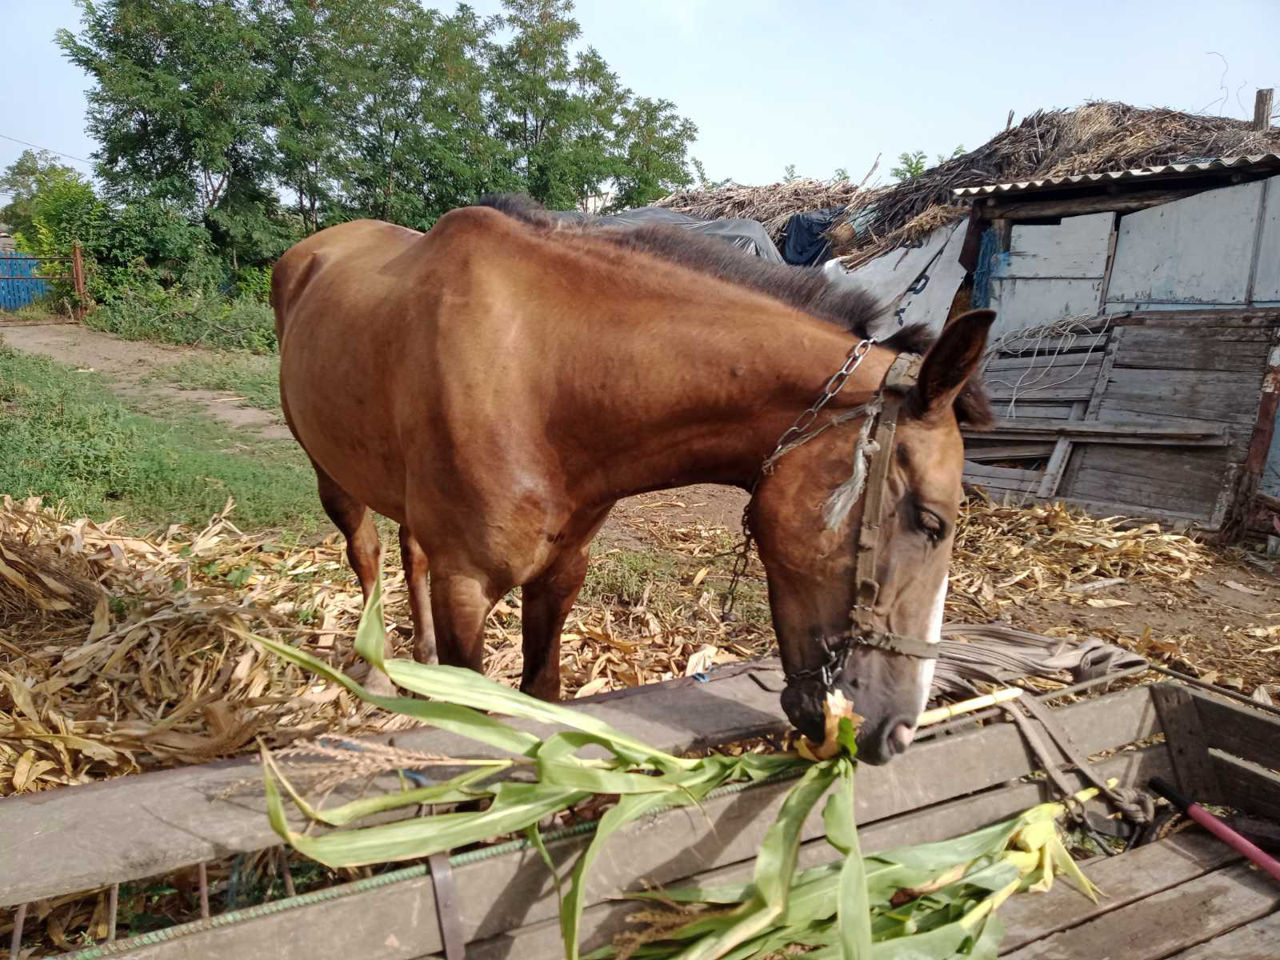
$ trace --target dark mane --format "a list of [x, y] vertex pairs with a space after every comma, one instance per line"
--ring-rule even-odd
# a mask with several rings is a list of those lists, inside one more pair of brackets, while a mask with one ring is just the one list
[[[839, 287], [829, 281], [820, 268], [771, 263], [742, 251], [720, 239], [704, 237], [673, 227], [649, 226], [623, 229], [594, 227], [589, 218], [578, 220], [558, 217], [525, 194], [492, 194], [481, 197], [475, 205], [490, 207], [539, 230], [578, 232], [623, 249], [640, 251], [772, 297], [860, 337], [870, 337], [872, 324], [883, 312], [883, 307], [863, 288]], [[957, 399], [955, 409], [958, 420], [979, 426], [990, 422], [992, 415], [982, 385], [972, 381]], [[934, 340], [925, 324], [911, 324], [879, 343], [888, 348], [900, 352], [924, 353]]]

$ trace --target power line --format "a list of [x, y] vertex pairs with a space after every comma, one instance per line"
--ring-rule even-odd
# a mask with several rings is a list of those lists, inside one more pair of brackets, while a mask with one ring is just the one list
[[93, 166], [93, 161], [48, 148], [14, 137], [3, 134], [0, 134], [0, 139], [8, 140], [22, 145], [51, 153], [64, 158], [87, 164]]

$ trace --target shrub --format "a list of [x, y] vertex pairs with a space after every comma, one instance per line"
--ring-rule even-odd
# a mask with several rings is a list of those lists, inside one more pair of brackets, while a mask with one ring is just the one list
[[141, 339], [189, 345], [199, 345], [248, 350], [255, 353], [270, 353], [276, 349], [274, 317], [269, 307], [255, 299], [244, 297], [229, 299], [180, 286], [167, 289], [154, 281], [148, 282], [135, 276], [134, 282], [118, 288], [85, 321], [92, 327], [130, 339]]

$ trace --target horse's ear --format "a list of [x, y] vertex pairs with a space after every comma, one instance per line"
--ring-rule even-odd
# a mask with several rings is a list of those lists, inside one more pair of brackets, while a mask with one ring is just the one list
[[990, 327], [996, 316], [995, 311], [988, 309], [967, 311], [945, 326], [939, 337], [926, 354], [921, 367], [916, 389], [916, 407], [922, 417], [927, 417], [949, 410], [966, 383], [979, 367], [983, 357]]

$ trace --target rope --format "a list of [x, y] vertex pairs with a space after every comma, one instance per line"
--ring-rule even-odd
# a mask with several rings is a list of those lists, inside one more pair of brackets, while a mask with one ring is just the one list
[[1013, 389], [1005, 414], [1008, 418], [1016, 416], [1016, 404], [1024, 389], [1039, 390], [1068, 383], [1081, 373], [1097, 350], [1098, 343], [1105, 340], [1095, 340], [1080, 357], [1080, 362], [1068, 375], [1060, 379], [1045, 382], [1046, 378], [1057, 368], [1058, 360], [1074, 346], [1079, 336], [1105, 337], [1111, 327], [1111, 317], [1106, 317], [1100, 327], [1095, 327], [1096, 317], [1091, 314], [1074, 314], [1040, 326], [1009, 332], [998, 338], [989, 346], [986, 357], [987, 362], [1002, 354], [1017, 357], [1029, 356], [1033, 361], [1041, 355], [1047, 341], [1053, 344], [1052, 350], [1044, 354], [1048, 361], [1045, 365], [1030, 364], [1014, 382], [984, 373], [984, 380], [989, 384], [1002, 384]]

